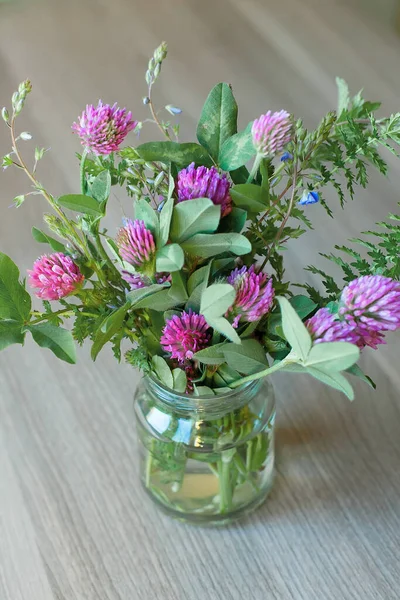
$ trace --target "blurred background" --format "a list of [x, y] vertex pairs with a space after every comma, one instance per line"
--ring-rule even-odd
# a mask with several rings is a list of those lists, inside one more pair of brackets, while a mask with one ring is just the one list
[[[327, 111], [336, 107], [335, 75], [346, 79], [354, 93], [363, 87], [366, 98], [383, 101], [382, 114], [400, 111], [400, 0], [122, 0], [1, 0], [0, 5], [0, 106], [7, 105], [19, 82], [29, 77], [34, 87], [20, 120], [21, 129], [33, 133], [33, 140], [22, 147], [28, 161], [36, 145], [51, 148], [39, 165], [39, 178], [54, 195], [78, 191], [79, 169], [75, 153], [81, 149], [70, 128], [87, 103], [97, 103], [98, 99], [128, 107], [136, 120], [146, 119], [144, 74], [149, 56], [163, 39], [169, 44], [169, 54], [153, 93], [159, 107], [171, 102], [184, 110], [179, 118], [182, 140], [192, 140], [200, 109], [211, 87], [221, 80], [231, 83], [238, 103], [240, 127], [267, 110], [287, 109], [313, 128]], [[54, 598], [43, 591], [49, 584], [58, 599], [87, 598], [131, 599], [132, 581], [106, 546], [110, 535], [139, 570], [153, 551], [163, 557], [166, 530], [182, 542], [184, 535], [168, 524], [151, 531], [153, 548], [147, 548], [140, 521], [154, 518], [151, 506], [142, 507], [141, 517], [124, 503], [127, 496], [141, 506], [144, 500], [136, 488], [131, 398], [138, 375], [125, 365], [117, 365], [106, 349], [92, 365], [87, 347], [79, 351], [79, 364], [72, 368], [27, 340], [25, 348], [13, 347], [0, 354], [0, 512], [7, 535], [0, 535], [0, 555], [6, 561], [0, 584], [1, 600]], [[379, 488], [384, 490], [387, 504], [398, 502], [400, 482], [394, 475], [399, 439], [398, 371], [399, 339], [392, 335], [386, 348], [364, 353], [363, 366], [380, 385], [378, 395], [356, 383], [358, 399], [354, 404], [314, 382], [282, 376], [275, 378], [280, 406], [278, 435], [279, 453], [277, 491], [266, 508], [278, 518], [260, 534], [250, 529], [252, 551], [262, 557], [275, 527], [290, 527], [291, 502], [279, 488], [279, 480], [296, 490], [296, 525], [303, 534], [294, 541], [284, 537], [281, 548], [289, 550], [281, 571], [291, 577], [298, 557], [307, 562], [314, 583], [309, 594], [293, 596], [281, 589], [279, 598], [392, 598], [397, 571], [384, 566], [384, 552], [375, 566], [366, 558], [359, 565], [361, 575], [352, 582], [358, 592], [352, 597], [336, 582], [336, 597], [324, 576], [331, 563], [313, 553], [320, 533], [307, 530], [307, 507], [318, 497], [312, 519], [322, 519], [346, 537], [346, 520], [324, 514], [335, 492], [341, 510], [354, 505], [359, 485], [364, 504], [350, 517], [361, 526], [371, 517], [385, 533], [400, 522], [381, 523], [379, 514], [390, 509], [382, 504]], [[390, 177], [372, 176], [368, 191], [361, 190], [343, 213], [333, 199], [334, 221], [317, 205], [306, 207], [315, 229], [290, 246], [286, 255], [288, 276], [297, 281], [313, 279], [301, 269], [311, 263], [322, 265], [318, 252], [327, 252], [396, 210], [399, 194], [400, 161], [390, 155]], [[0, 247], [26, 272], [42, 249], [31, 239], [31, 226], [41, 226], [45, 203], [38, 197], [30, 197], [20, 209], [10, 208], [14, 196], [30, 191], [27, 179], [15, 169], [7, 169], [0, 178]], [[87, 579], [74, 562], [73, 553], [90, 542], [68, 528], [71, 521], [85, 524], [99, 553], [91, 553], [91, 569], [107, 593], [88, 591]], [[107, 218], [109, 231], [115, 231], [130, 206], [122, 191], [114, 191]], [[188, 554], [191, 568], [195, 568], [197, 548], [206, 551], [207, 537], [200, 534]], [[10, 152], [7, 127], [0, 128], [0, 154]], [[9, 551], [33, 578], [15, 576]], [[198, 597], [203, 591], [200, 574], [184, 598]], [[234, 595], [209, 594], [208, 598], [250, 598], [240, 584]], [[152, 584], [167, 598], [181, 597], [159, 580]], [[157, 129], [149, 123], [141, 134], [141, 141], [159, 138]], [[221, 565], [228, 561], [220, 538], [213, 538], [213, 552], [220, 552]], [[363, 529], [364, 543], [374, 545], [375, 534]], [[235, 558], [245, 574], [251, 568], [242, 555]], [[104, 572], [110, 572], [118, 593], [109, 590]], [[321, 461], [313, 472], [309, 453], [317, 453]], [[344, 580], [352, 575], [352, 564], [341, 565]], [[271, 564], [257, 563], [265, 572], [277, 566], [273, 558]], [[139, 594], [146, 594], [146, 583], [135, 581]], [[144, 546], [136, 553], [131, 548], [131, 539]], [[370, 579], [374, 587], [366, 591], [360, 581]], [[251, 598], [264, 598], [261, 584]], [[355, 552], [361, 551], [356, 542], [345, 538]], [[333, 564], [342, 562], [332, 545]], [[306, 590], [308, 584], [304, 574], [297, 574]], [[389, 584], [380, 583], [382, 569]], [[111, 489], [110, 496], [102, 498], [102, 491]], [[67, 576], [68, 568], [81, 575]], [[124, 532], [117, 530], [123, 517]], [[57, 583], [48, 574], [57, 572]], [[299, 539], [310, 549], [305, 553]]]

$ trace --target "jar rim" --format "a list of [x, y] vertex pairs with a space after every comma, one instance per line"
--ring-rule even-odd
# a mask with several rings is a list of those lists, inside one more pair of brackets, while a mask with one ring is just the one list
[[182, 409], [189, 409], [200, 410], [210, 408], [216, 408], [220, 406], [233, 398], [241, 398], [241, 402], [245, 401], [247, 397], [258, 391], [262, 381], [269, 386], [272, 392], [271, 383], [264, 378], [260, 379], [256, 379], [239, 386], [224, 394], [206, 395], [196, 396], [174, 391], [167, 387], [152, 375], [148, 374], [143, 378], [150, 387], [162, 393], [162, 399], [168, 403], [178, 402]]

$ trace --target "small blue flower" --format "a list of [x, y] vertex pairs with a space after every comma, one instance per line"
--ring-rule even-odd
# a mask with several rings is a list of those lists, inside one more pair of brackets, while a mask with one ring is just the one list
[[165, 108], [170, 114], [174, 115], [178, 115], [182, 113], [182, 109], [179, 108], [172, 105], [166, 105]]
[[280, 162], [285, 162], [293, 159], [293, 155], [289, 152], [285, 152], [282, 156], [280, 160], [282, 161]]
[[298, 204], [302, 206], [305, 205], [313, 204], [319, 202], [319, 195], [317, 191], [304, 190], [302, 197], [299, 202]]

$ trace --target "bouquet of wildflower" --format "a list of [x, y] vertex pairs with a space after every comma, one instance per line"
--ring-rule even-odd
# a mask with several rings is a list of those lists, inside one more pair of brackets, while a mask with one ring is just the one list
[[[152, 56], [146, 74], [148, 90], [143, 102], [151, 110], [151, 120], [160, 129], [165, 140], [121, 147], [129, 132], [139, 132], [144, 124], [134, 120], [127, 110], [99, 102], [97, 106], [88, 105], [72, 128], [83, 146], [80, 162], [80, 193], [54, 197], [37, 179], [36, 170], [46, 150], [35, 148], [33, 168], [22, 157], [20, 146], [32, 137], [28, 132], [16, 133], [17, 119], [32, 88], [29, 80], [22, 83], [12, 97], [12, 109], [3, 108], [2, 116], [11, 134], [12, 151], [3, 158], [3, 168], [14, 167], [26, 172], [33, 189], [14, 199], [18, 208], [32, 195], [43, 195], [52, 212], [43, 216], [49, 232], [33, 228], [34, 240], [50, 247], [28, 270], [28, 285], [43, 302], [42, 310], [34, 309], [16, 265], [4, 254], [0, 254], [0, 350], [13, 343], [23, 343], [27, 334], [62, 360], [75, 363], [75, 344], [90, 340], [93, 361], [108, 342], [119, 361], [125, 344], [126, 360], [176, 392], [197, 395], [218, 395], [279, 370], [307, 373], [353, 398], [352, 386], [343, 373], [349, 373], [369, 381], [356, 364], [364, 347], [378, 348], [387, 331], [400, 328], [400, 304], [399, 217], [391, 214], [382, 233], [368, 231], [362, 239], [352, 241], [366, 248], [362, 255], [351, 247], [336, 248], [342, 254], [327, 256], [343, 268], [345, 288], [321, 271], [308, 267], [323, 276], [326, 294], [305, 285], [301, 295], [285, 280], [283, 262], [285, 244], [310, 229], [310, 205], [317, 203], [332, 216], [323, 192], [330, 185], [337, 193], [342, 207], [358, 183], [366, 188], [370, 164], [386, 174], [387, 165], [379, 153], [379, 146], [394, 151], [400, 140], [400, 114], [378, 119], [375, 114], [380, 104], [364, 100], [360, 92], [351, 100], [346, 84], [339, 79], [339, 107], [325, 116], [315, 130], [309, 131], [287, 111], [267, 112], [237, 132], [238, 108], [229, 84], [216, 84], [206, 100], [197, 126], [197, 143], [179, 143], [179, 126], [161, 118], [153, 103], [152, 92], [168, 50], [163, 43]], [[102, 226], [112, 186], [122, 186], [133, 199], [131, 217], [124, 220], [119, 231], [109, 232]], [[170, 104], [165, 107], [173, 119], [182, 111]], [[72, 328], [62, 327], [67, 318], [72, 321]]]

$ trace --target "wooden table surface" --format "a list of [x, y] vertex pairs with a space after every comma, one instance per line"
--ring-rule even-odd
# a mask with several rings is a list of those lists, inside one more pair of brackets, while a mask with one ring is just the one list
[[[0, 600], [198, 600], [271, 600], [387, 600], [399, 598], [400, 471], [399, 338], [394, 335], [380, 352], [365, 351], [363, 366], [378, 383], [378, 392], [357, 384], [355, 403], [309, 379], [291, 375], [275, 376], [279, 415], [277, 427], [277, 475], [274, 490], [263, 507], [239, 524], [223, 529], [202, 529], [180, 524], [160, 514], [148, 501], [138, 483], [132, 397], [139, 375], [126, 365], [117, 365], [105, 350], [93, 366], [86, 347], [79, 351], [79, 364], [71, 368], [27, 341], [25, 348], [13, 347], [0, 354]], [[183, 138], [190, 139], [204, 98], [213, 84], [223, 79], [233, 85], [240, 107], [241, 125], [267, 110], [284, 108], [304, 117], [306, 124], [312, 127], [324, 112], [335, 106], [335, 74], [347, 78], [355, 92], [362, 86], [371, 99], [382, 98], [386, 113], [400, 109], [400, 41], [395, 34], [351, 11], [345, 0], [219, 0], [151, 0], [74, 0], [0, 4], [0, 104], [5, 104], [19, 81], [30, 76], [35, 87], [20, 123], [34, 134], [36, 143], [50, 148], [39, 175], [54, 194], [78, 190], [78, 168], [74, 153], [80, 148], [69, 127], [87, 102], [106, 101], [128, 106], [139, 119], [145, 117], [143, 76], [147, 57], [163, 38], [169, 42], [170, 55], [155, 94], [159, 104], [170, 102], [183, 106]], [[389, 180], [373, 177], [371, 186], [332, 222], [318, 205], [308, 207], [316, 228], [287, 251], [288, 274], [303, 279], [302, 267], [316, 260], [318, 251], [327, 251], [397, 208], [400, 163], [389, 157], [392, 168]], [[9, 170], [1, 175], [0, 247], [26, 270], [41, 250], [30, 236], [31, 225], [40, 225], [44, 203], [36, 196], [18, 210], [9, 207], [14, 196], [30, 189], [22, 174]], [[109, 227], [115, 230], [127, 205], [122, 192], [115, 193], [110, 206]], [[0, 132], [0, 152], [10, 148], [5, 127]]]

